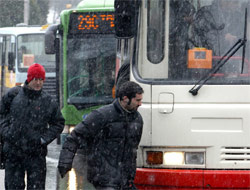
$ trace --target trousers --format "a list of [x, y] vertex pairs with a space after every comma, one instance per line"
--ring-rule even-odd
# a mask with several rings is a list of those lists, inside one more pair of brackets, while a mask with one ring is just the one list
[[25, 173], [27, 177], [27, 190], [37, 189], [41, 190], [45, 189], [46, 171], [46, 157], [41, 155], [37, 156], [31, 156], [23, 155], [22, 157], [13, 155], [6, 157], [5, 166], [5, 189], [8, 190], [20, 190], [25, 189]]

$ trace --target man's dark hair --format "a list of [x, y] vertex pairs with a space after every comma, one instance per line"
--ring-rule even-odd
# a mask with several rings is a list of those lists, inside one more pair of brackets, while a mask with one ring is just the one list
[[142, 94], [144, 92], [142, 88], [139, 84], [136, 83], [131, 81], [126, 81], [128, 82], [124, 82], [120, 87], [118, 91], [118, 96], [117, 96], [121, 101], [124, 96], [127, 96], [130, 101], [131, 101], [132, 98], [136, 97], [136, 94]]

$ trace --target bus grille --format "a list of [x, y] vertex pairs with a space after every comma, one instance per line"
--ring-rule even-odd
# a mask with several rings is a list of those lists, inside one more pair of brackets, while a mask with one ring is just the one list
[[43, 90], [47, 92], [49, 94], [55, 99], [57, 100], [57, 96], [56, 85], [56, 78], [54, 77], [46, 77], [43, 87]]
[[221, 160], [224, 161], [249, 161], [250, 163], [250, 147], [222, 147], [221, 152]]

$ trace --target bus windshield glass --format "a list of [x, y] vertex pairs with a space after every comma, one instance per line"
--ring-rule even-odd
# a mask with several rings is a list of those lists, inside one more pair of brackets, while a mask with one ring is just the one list
[[[246, 8], [250, 7], [250, 1], [220, 0], [194, 0], [180, 1], [172, 0], [168, 1], [162, 0], [147, 0], [147, 20], [146, 24], [141, 26], [147, 32], [145, 43], [143, 36], [138, 35], [138, 39], [142, 41], [143, 47], [138, 53], [147, 55], [143, 58], [139, 58], [137, 67], [140, 75], [143, 79], [158, 81], [163, 81], [176, 84], [182, 84], [187, 83], [192, 84], [204, 76], [210, 73], [213, 68], [218, 64], [220, 60], [225, 60], [228, 56], [223, 59], [222, 58], [239, 40], [244, 38], [244, 28], [250, 25], [250, 8], [245, 22], [245, 16]], [[250, 62], [249, 45], [245, 45], [245, 54], [243, 54], [243, 47], [240, 47], [232, 56], [217, 72], [212, 74], [213, 76], [208, 82], [208, 84], [246, 84], [250, 83], [249, 77], [250, 75]], [[249, 28], [246, 36], [250, 34]]]
[[76, 38], [76, 37], [68, 39], [67, 69], [68, 103], [78, 105], [85, 104], [97, 105], [110, 102], [112, 101], [112, 90], [114, 86], [115, 78], [115, 63], [116, 43], [114, 35], [92, 35], [90, 36], [84, 36], [84, 38]]
[[19, 35], [17, 39], [18, 39], [18, 48], [17, 46], [18, 52], [17, 56], [18, 64], [18, 70], [21, 72], [27, 72], [28, 67], [32, 64], [34, 63], [38, 63], [44, 66], [47, 73], [48, 72], [55, 72], [55, 56], [51, 55], [45, 54], [44, 34], [27, 34], [23, 35]]

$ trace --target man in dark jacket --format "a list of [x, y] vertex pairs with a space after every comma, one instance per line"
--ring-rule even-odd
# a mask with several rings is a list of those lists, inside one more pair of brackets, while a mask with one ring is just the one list
[[27, 189], [45, 189], [46, 169], [46, 163], [47, 145], [53, 141], [62, 131], [64, 126], [64, 119], [61, 114], [59, 107], [52, 97], [42, 90], [44, 79], [45, 81], [45, 71], [42, 65], [34, 64], [28, 68], [27, 79], [23, 87], [13, 87], [3, 96], [0, 105], [0, 114], [1, 134], [4, 141], [4, 145], [3, 149], [5, 157], [5, 186], [6, 190], [21, 189], [25, 189], [25, 180], [24, 182], [25, 172], [27, 172]]
[[143, 120], [137, 109], [141, 105], [143, 90], [137, 83], [128, 81], [122, 84], [118, 92], [118, 97], [112, 104], [104, 106], [90, 113], [86, 119], [77, 125], [68, 137], [67, 137], [60, 154], [58, 168], [62, 178], [71, 169], [74, 156], [81, 143], [87, 144], [89, 149], [88, 160], [88, 180], [94, 185], [96, 189], [107, 189], [111, 190], [120, 189], [136, 189], [133, 182], [135, 178], [137, 150], [141, 137], [143, 125]]

